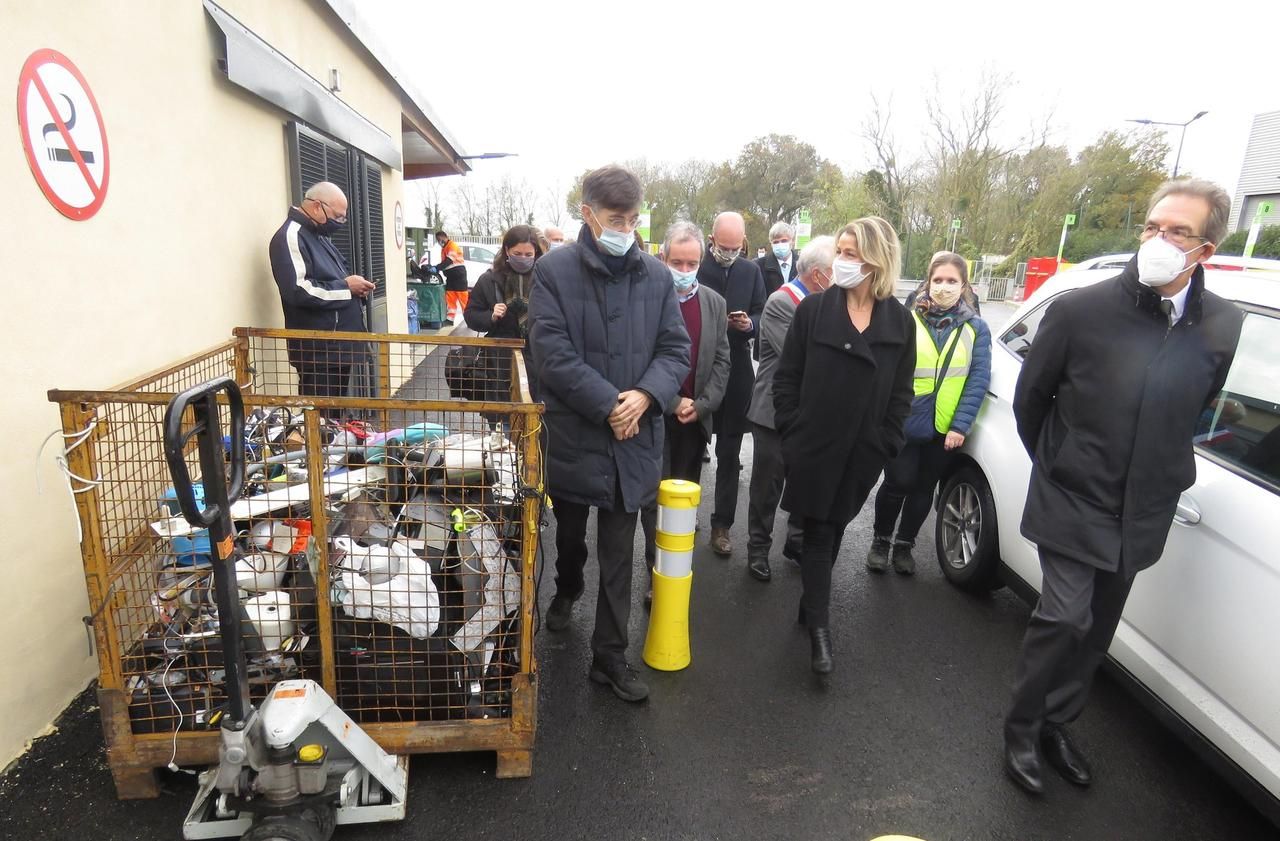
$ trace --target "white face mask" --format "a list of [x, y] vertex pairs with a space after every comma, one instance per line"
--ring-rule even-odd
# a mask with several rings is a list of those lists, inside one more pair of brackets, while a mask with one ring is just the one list
[[616, 231], [603, 226], [595, 215], [592, 209], [592, 216], [601, 227], [600, 233], [597, 237], [598, 244], [608, 253], [614, 256], [624, 256], [635, 244], [635, 238], [633, 234]]
[[866, 279], [867, 275], [863, 270], [863, 266], [861, 262], [838, 258], [833, 262], [832, 269], [833, 273], [832, 284], [845, 289], [852, 289], [858, 286]]
[[1186, 269], [1186, 257], [1209, 243], [1202, 243], [1189, 250], [1184, 252], [1161, 236], [1157, 235], [1141, 245], [1137, 254], [1138, 280], [1147, 287], [1161, 287], [1171, 282]]

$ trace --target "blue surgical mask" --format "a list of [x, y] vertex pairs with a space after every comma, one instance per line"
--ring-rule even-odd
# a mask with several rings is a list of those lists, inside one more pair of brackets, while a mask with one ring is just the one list
[[[633, 234], [615, 231], [605, 227], [601, 223], [601, 232], [597, 237], [597, 241], [605, 251], [614, 256], [620, 257], [625, 255], [635, 244], [635, 239]], [[596, 223], [600, 224], [597, 218]]]
[[697, 282], [697, 269], [687, 272], [681, 272], [673, 268], [669, 267], [673, 280], [676, 291], [681, 294], [687, 293]]
[[789, 259], [791, 252], [791, 248], [790, 243], [786, 242], [781, 243], [772, 244], [772, 251], [776, 258], [781, 261]]

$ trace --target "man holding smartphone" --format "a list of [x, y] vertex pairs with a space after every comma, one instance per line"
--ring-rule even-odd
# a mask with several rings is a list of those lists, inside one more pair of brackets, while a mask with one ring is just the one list
[[733, 552], [729, 531], [734, 522], [738, 498], [740, 465], [739, 458], [743, 436], [748, 430], [747, 411], [753, 391], [754, 373], [751, 357], [751, 341], [755, 336], [765, 300], [763, 275], [755, 262], [742, 256], [745, 239], [745, 223], [741, 214], [727, 210], [719, 214], [714, 221], [707, 257], [698, 269], [698, 283], [716, 292], [725, 299], [728, 311], [726, 328], [730, 345], [730, 374], [721, 408], [714, 415], [715, 450], [717, 463], [714, 507], [711, 519], [711, 547], [716, 554], [727, 557]]

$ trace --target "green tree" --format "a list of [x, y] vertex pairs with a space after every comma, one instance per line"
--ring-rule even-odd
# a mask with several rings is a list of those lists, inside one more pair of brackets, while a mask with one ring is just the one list
[[720, 210], [735, 210], [742, 213], [747, 222], [748, 241], [756, 246], [766, 242], [768, 228], [776, 221], [791, 221], [800, 209], [812, 205], [822, 184], [839, 172], [835, 166], [819, 156], [814, 147], [790, 135], [770, 134], [747, 143], [727, 171], [723, 173]]
[[[1270, 225], [1261, 228], [1252, 256], [1260, 258], [1269, 258], [1280, 259], [1280, 225]], [[1233, 233], [1224, 239], [1217, 252], [1224, 255], [1235, 256], [1242, 256], [1248, 233], [1247, 228]]]

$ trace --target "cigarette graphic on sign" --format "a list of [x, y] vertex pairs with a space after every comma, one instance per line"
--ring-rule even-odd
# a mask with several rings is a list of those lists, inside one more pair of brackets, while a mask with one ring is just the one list
[[[58, 132], [57, 124], [52, 122], [43, 126], [42, 134], [48, 147], [48, 154], [51, 161], [73, 163], [75, 159], [69, 148], [52, 146], [48, 142], [48, 134]], [[66, 94], [59, 94], [66, 102], [70, 110], [70, 117], [64, 121], [68, 132], [75, 127], [76, 119], [76, 111], [74, 103]], [[92, 151], [82, 150], [81, 154], [85, 164], [92, 164], [95, 158]]]

